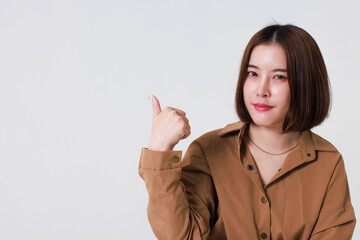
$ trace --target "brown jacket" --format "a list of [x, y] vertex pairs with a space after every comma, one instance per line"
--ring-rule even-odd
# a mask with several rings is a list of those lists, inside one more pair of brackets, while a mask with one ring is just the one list
[[319, 239], [345, 240], [351, 238], [356, 222], [353, 208], [351, 203], [347, 179], [342, 156], [332, 144], [310, 131], [303, 131], [299, 147], [292, 151], [285, 160], [283, 166], [264, 187], [249, 149], [241, 142], [247, 125], [239, 121], [228, 125], [224, 128], [207, 132], [192, 142], [181, 161], [182, 151], [153, 151], [142, 147], [139, 168], [139, 174], [144, 180], [149, 194], [148, 217], [152, 228], [158, 239], [180, 240], [187, 239], [245, 240], [260, 239], [286, 240]]

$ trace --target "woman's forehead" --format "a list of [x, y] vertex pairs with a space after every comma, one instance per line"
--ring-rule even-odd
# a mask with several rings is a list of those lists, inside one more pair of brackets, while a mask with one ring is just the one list
[[260, 69], [266, 68], [267, 69], [286, 69], [287, 62], [286, 59], [286, 54], [284, 50], [280, 44], [276, 43], [271, 43], [269, 44], [261, 44], [256, 46], [251, 53], [248, 66]]

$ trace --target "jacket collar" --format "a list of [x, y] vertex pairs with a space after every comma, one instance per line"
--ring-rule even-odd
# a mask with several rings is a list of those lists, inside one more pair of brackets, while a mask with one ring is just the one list
[[223, 136], [228, 133], [240, 130], [244, 127], [245, 127], [246, 123], [242, 122], [243, 121], [239, 121], [237, 122], [231, 123], [227, 125], [223, 128], [222, 128], [218, 134], [218, 136], [222, 137]]
[[[309, 130], [302, 132], [301, 142], [300, 143], [300, 148], [301, 154], [305, 162], [306, 161], [310, 161], [314, 159], [315, 157], [315, 150], [320, 151], [337, 151], [337, 149], [329, 142], [318, 135]], [[241, 121], [236, 121], [238, 122], [234, 122], [227, 125], [218, 132], [218, 136], [222, 137], [228, 133], [240, 131], [239, 136], [243, 135], [247, 124]]]

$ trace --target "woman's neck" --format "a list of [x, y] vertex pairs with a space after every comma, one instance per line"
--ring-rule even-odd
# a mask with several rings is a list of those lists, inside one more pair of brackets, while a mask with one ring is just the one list
[[260, 147], [264, 150], [269, 152], [276, 153], [282, 152], [287, 150], [297, 144], [301, 136], [300, 132], [292, 132], [286, 133], [279, 129], [271, 128], [260, 126], [253, 124], [249, 124], [247, 133], [250, 138]]

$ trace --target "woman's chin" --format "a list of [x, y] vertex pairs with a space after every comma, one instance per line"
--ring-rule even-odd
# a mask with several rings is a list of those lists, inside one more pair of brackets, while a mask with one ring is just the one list
[[278, 122], [271, 121], [264, 119], [256, 119], [252, 121], [254, 122], [254, 124], [259, 127], [262, 127], [276, 129], [282, 129], [282, 124]]

